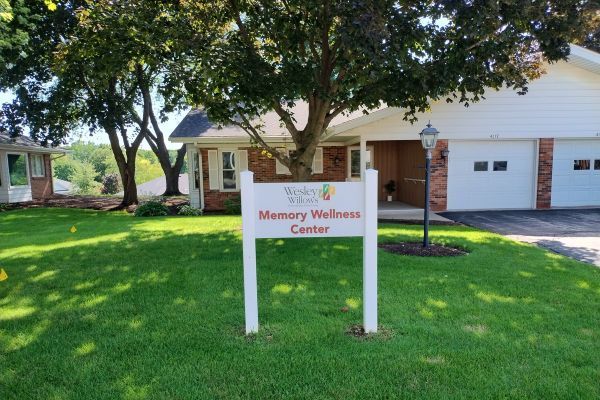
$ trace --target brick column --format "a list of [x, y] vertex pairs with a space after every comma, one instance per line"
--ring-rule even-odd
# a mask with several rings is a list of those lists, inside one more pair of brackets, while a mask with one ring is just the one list
[[448, 140], [438, 140], [436, 147], [432, 152], [431, 168], [430, 205], [432, 211], [443, 211], [447, 209], [447, 189], [448, 167], [448, 159], [442, 158], [442, 151], [448, 149]]
[[553, 156], [554, 138], [539, 139], [539, 157], [538, 166], [537, 185], [536, 208], [541, 209], [546, 209], [551, 207], [552, 172], [553, 166]]
[[43, 154], [44, 166], [44, 171], [45, 175], [42, 177], [33, 177], [32, 175], [31, 154], [29, 154], [29, 170], [31, 175], [30, 180], [32, 195], [33, 200], [40, 200], [51, 197], [53, 195], [53, 191], [52, 172], [50, 154]]

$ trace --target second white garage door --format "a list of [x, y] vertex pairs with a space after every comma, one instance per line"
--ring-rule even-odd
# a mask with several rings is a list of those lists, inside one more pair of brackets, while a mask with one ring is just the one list
[[552, 190], [552, 206], [557, 207], [584, 206], [593, 206], [600, 205], [600, 138], [590, 140], [555, 140], [554, 147]]
[[516, 141], [449, 141], [448, 190], [447, 196], [449, 210], [506, 209], [528, 209], [534, 207], [535, 161], [535, 141]]

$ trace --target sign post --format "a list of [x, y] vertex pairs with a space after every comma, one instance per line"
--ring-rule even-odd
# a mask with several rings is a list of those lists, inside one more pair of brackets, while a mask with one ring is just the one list
[[333, 237], [363, 237], [363, 309], [364, 329], [366, 333], [377, 333], [377, 171], [369, 169], [364, 173], [364, 182], [338, 182], [332, 183], [316, 182], [294, 183], [253, 183], [253, 172], [247, 171], [241, 173], [241, 186], [244, 276], [244, 290], [246, 329], [246, 334], [258, 332], [258, 310], [255, 242], [257, 238]]
[[257, 287], [256, 259], [255, 222], [253, 216], [255, 208], [255, 201], [253, 175], [251, 171], [241, 172], [241, 204], [242, 218], [243, 240], [244, 291], [244, 295], [246, 330], [246, 334], [258, 332], [258, 310]]
[[363, 239], [363, 322], [365, 333], [376, 333], [378, 321], [377, 312], [377, 210], [377, 171], [368, 168], [365, 172], [365, 231]]

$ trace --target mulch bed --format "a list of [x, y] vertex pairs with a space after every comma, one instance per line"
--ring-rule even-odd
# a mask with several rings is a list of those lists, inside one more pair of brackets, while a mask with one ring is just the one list
[[[9, 204], [7, 209], [21, 209], [47, 207], [62, 208], [74, 208], [107, 211], [119, 210], [119, 206], [121, 202], [121, 197], [78, 196], [68, 196], [56, 195], [52, 197], [42, 200], [37, 200], [33, 201]], [[180, 206], [186, 204], [190, 204], [186, 197], [169, 197], [165, 199], [165, 204], [174, 215]], [[125, 210], [131, 213], [135, 211], [136, 206], [130, 206]]]
[[429, 257], [445, 257], [460, 256], [468, 254], [466, 251], [457, 248], [434, 244], [430, 244], [428, 248], [424, 248], [421, 242], [416, 243], [414, 242], [403, 242], [399, 243], [392, 243], [380, 244], [377, 246], [391, 253], [402, 255]]

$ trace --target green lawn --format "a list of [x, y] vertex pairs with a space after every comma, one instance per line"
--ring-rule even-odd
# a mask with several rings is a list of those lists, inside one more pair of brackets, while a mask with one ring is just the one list
[[[395, 256], [379, 250], [379, 320], [386, 334], [362, 341], [344, 334], [348, 327], [361, 321], [362, 248], [360, 239], [320, 239], [264, 240], [257, 242], [260, 333], [250, 340], [243, 335], [243, 305], [240, 219], [236, 217], [172, 217], [143, 219], [124, 214], [60, 209], [36, 209], [0, 213], [0, 265], [9, 273], [9, 279], [0, 283], [0, 399], [281, 399], [477, 398], [596, 399], [600, 397], [600, 269], [494, 235], [464, 227], [432, 227], [432, 241], [466, 247], [472, 254], [462, 257], [438, 259]], [[383, 225], [379, 228], [380, 241], [420, 239], [420, 226]], [[74, 223], [79, 231], [68, 232]]]

